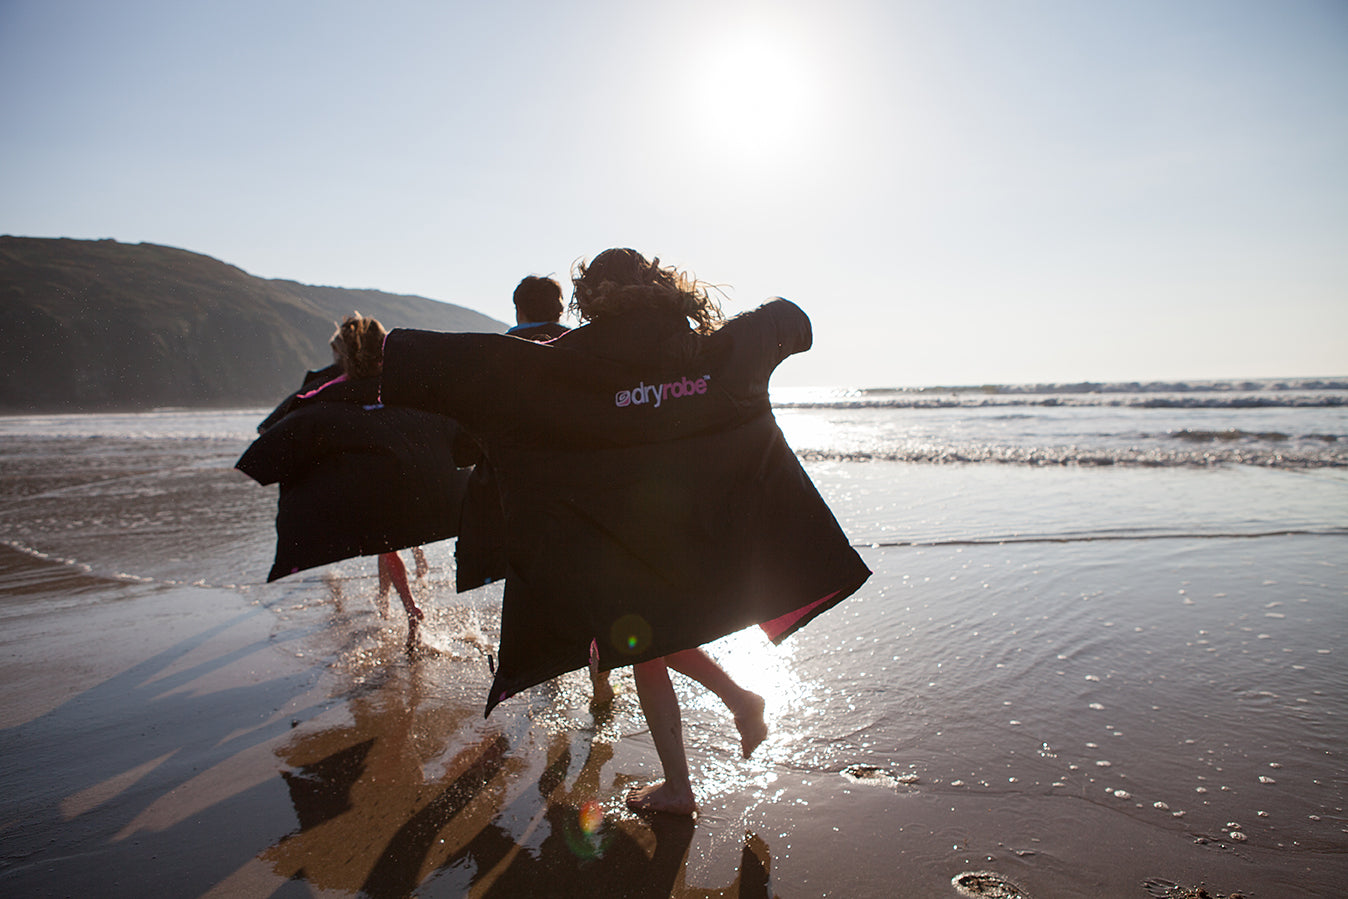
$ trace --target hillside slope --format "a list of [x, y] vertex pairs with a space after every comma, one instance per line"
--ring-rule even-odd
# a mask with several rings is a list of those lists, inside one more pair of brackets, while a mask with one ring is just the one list
[[378, 317], [388, 328], [409, 327], [447, 331], [502, 332], [507, 325], [469, 309], [420, 297], [262, 279], [210, 257], [175, 248], [145, 244], [0, 236], [0, 397], [0, 412], [131, 410], [161, 407], [209, 407], [269, 405], [295, 389], [305, 369], [330, 363], [328, 343], [336, 321], [353, 310]]

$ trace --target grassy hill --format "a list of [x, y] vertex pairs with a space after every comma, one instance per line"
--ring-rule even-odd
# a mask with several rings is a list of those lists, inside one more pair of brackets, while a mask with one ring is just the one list
[[159, 245], [0, 236], [0, 387], [0, 412], [134, 410], [161, 407], [223, 407], [273, 404], [297, 387], [303, 372], [332, 362], [328, 343], [337, 320], [354, 310], [379, 318], [388, 327], [410, 327], [446, 331], [502, 332], [506, 325], [472, 310], [419, 297], [257, 278], [211, 257]]

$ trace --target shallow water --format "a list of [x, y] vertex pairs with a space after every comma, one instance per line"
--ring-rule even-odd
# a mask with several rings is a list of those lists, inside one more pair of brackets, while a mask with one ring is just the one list
[[[821, 460], [806, 466], [876, 575], [861, 592], [775, 649], [753, 629], [709, 647], [738, 679], [768, 697], [773, 734], [749, 764], [736, 761], [735, 733], [715, 700], [681, 680], [687, 741], [704, 808], [688, 870], [741, 849], [747, 821], [771, 844], [776, 884], [783, 895], [882, 895], [860, 887], [891, 883], [898, 857], [943, 883], [968, 865], [998, 865], [1077, 886], [1137, 877], [1109, 848], [1126, 839], [1220, 851], [1220, 865], [1197, 855], [1186, 873], [1241, 875], [1223, 889], [1287, 896], [1287, 884], [1310, 883], [1306, 896], [1347, 877], [1344, 744], [1348, 743], [1348, 575], [1348, 470], [1341, 467], [934, 464]], [[543, 743], [592, 727], [602, 747], [642, 741], [644, 725], [624, 672], [614, 717], [597, 728], [584, 711], [589, 684], [576, 674], [512, 700], [485, 723], [466, 713], [486, 696], [500, 588], [452, 593], [452, 542], [427, 547], [433, 571], [420, 588], [430, 615], [427, 640], [441, 652], [411, 686], [388, 663], [401, 642], [400, 624], [377, 616], [373, 562], [358, 559], [264, 585], [271, 558], [275, 495], [231, 469], [259, 415], [248, 413], [164, 413], [154, 420], [68, 417], [24, 430], [10, 421], [0, 448], [0, 536], [11, 549], [67, 564], [75, 587], [86, 574], [136, 584], [197, 584], [234, 590], [267, 609], [278, 632], [303, 635], [295, 652], [328, 667], [376, 715], [409, 714], [415, 741], [407, 761], [433, 781], [476, 738]], [[817, 811], [872, 830], [851, 845], [883, 838], [886, 858], [858, 866], [858, 891], [809, 881], [828, 858], [778, 817]], [[525, 845], [546, 838], [503, 801], [492, 825]], [[834, 433], [834, 410], [791, 411], [788, 430]], [[0, 605], [0, 621], [31, 613], [16, 567]], [[116, 591], [71, 589], [63, 603], [117, 603]], [[884, 801], [863, 807], [839, 804], [843, 787]], [[436, 883], [447, 892], [460, 875], [446, 871]]]

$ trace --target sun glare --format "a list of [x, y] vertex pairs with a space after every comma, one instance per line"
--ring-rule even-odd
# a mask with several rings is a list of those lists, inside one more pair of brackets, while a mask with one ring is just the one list
[[806, 54], [782, 35], [758, 34], [724, 42], [711, 49], [698, 68], [691, 124], [701, 146], [722, 162], [748, 159], [792, 161], [801, 160], [819, 116], [819, 85]]

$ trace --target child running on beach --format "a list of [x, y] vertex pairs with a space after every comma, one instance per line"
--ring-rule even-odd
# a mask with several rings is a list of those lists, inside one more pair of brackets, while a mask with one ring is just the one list
[[[459, 538], [455, 544], [456, 590], [462, 592], [506, 577], [505, 542], [505, 527], [497, 481], [491, 465], [475, 442], [466, 436], [455, 447], [455, 465], [473, 467], [464, 499]], [[564, 310], [561, 285], [551, 277], [531, 275], [523, 278], [516, 286], [512, 295], [517, 324], [506, 332], [509, 336], [539, 342], [548, 342], [571, 330], [560, 322]], [[608, 672], [591, 665], [589, 673], [593, 690], [592, 700], [601, 706], [611, 702], [615, 696]]]
[[382, 400], [454, 417], [474, 436], [497, 472], [506, 520], [508, 572], [503, 603], [499, 660], [485, 711], [525, 688], [587, 665], [593, 656], [601, 670], [632, 664], [641, 703], [665, 774], [664, 780], [630, 792], [626, 800], [633, 809], [692, 815], [697, 805], [682, 738], [680, 709], [667, 670], [681, 671], [715, 692], [732, 711], [745, 757], [767, 737], [763, 698], [734, 684], [700, 646], [755, 623], [776, 643], [857, 590], [870, 575], [776, 427], [767, 391], [770, 374], [785, 357], [810, 348], [810, 321], [798, 307], [780, 298], [725, 323], [703, 284], [631, 249], [613, 249], [576, 268], [572, 309], [584, 325], [544, 345], [486, 335], [394, 330], [386, 342]]
[[356, 313], [345, 317], [330, 339], [334, 365], [306, 377], [304, 388], [285, 400], [259, 427], [260, 435], [236, 466], [263, 484], [280, 482], [277, 555], [269, 581], [306, 568], [360, 555], [376, 555], [379, 579], [376, 608], [387, 619], [389, 588], [396, 590], [408, 619], [406, 648], [409, 655], [421, 649], [420, 625], [425, 616], [413, 596], [399, 548], [412, 548], [418, 579], [429, 570], [419, 544], [456, 535], [467, 474], [444, 464], [444, 456], [459, 432], [457, 424], [443, 417], [405, 410], [384, 411], [379, 402], [379, 382], [386, 331], [377, 319]]

